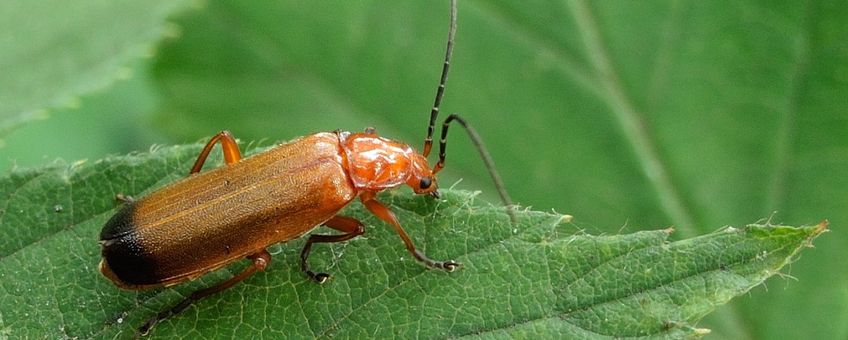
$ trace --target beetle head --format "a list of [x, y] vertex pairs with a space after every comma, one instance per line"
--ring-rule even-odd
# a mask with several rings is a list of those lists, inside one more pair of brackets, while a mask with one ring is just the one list
[[422, 155], [414, 152], [411, 156], [411, 170], [408, 178], [406, 184], [412, 188], [415, 193], [420, 194], [429, 194], [437, 198], [439, 197], [438, 185], [436, 179], [429, 166], [427, 159]]

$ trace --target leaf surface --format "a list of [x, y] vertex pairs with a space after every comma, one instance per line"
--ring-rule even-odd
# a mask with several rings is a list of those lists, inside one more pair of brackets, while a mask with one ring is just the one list
[[[613, 233], [649, 226], [676, 226], [675, 239], [702, 235], [721, 225], [740, 225], [765, 217], [792, 225], [813, 224], [827, 217], [837, 226], [848, 220], [848, 171], [848, 56], [848, 8], [840, 1], [805, 1], [786, 3], [750, 0], [722, 3], [691, 1], [648, 1], [628, 2], [460, 0], [456, 46], [442, 112], [460, 112], [483, 136], [514, 200], [539, 210], [554, 209], [577, 216], [575, 223], [589, 231]], [[448, 2], [373, 2], [302, 4], [295, 2], [260, 5], [214, 0], [205, 11], [183, 16], [184, 37], [165, 46], [155, 73], [168, 100], [158, 120], [176, 143], [195, 140], [225, 128], [245, 140], [284, 139], [317, 131], [340, 129], [359, 131], [370, 124], [384, 135], [420, 146], [440, 69], [448, 24]], [[714, 330], [715, 338], [739, 339], [778, 338], [847, 338], [848, 324], [830, 322], [848, 318], [848, 295], [838, 282], [848, 282], [848, 271], [842, 262], [848, 248], [848, 233], [835, 233], [806, 258], [816, 265], [796, 265], [791, 272], [799, 281], [778, 281], [721, 310], [700, 325]], [[457, 128], [449, 138], [447, 166], [440, 179], [447, 184], [462, 178], [459, 188], [482, 190], [494, 202], [494, 191], [476, 154]]]
[[129, 64], [144, 57], [150, 57], [154, 44], [166, 34], [165, 18], [185, 7], [190, 1], [37, 1], [5, 1], [0, 4], [0, 63], [0, 139], [22, 123], [35, 119], [44, 119], [48, 110], [69, 106], [76, 106], [80, 96], [105, 88], [117, 79], [130, 76]]
[[[280, 337], [330, 336], [348, 338], [393, 336], [412, 337], [549, 336], [562, 335], [602, 337], [696, 337], [706, 332], [694, 326], [707, 313], [774, 275], [825, 229], [825, 224], [800, 228], [754, 224], [740, 228], [727, 227], [703, 236], [674, 242], [668, 241], [669, 229], [618, 235], [589, 235], [570, 223], [570, 216], [521, 210], [518, 225], [511, 225], [502, 208], [479, 202], [471, 192], [448, 190], [441, 201], [403, 191], [387, 192], [379, 197], [395, 211], [419, 248], [435, 259], [456, 259], [465, 265], [454, 274], [425, 269], [409, 257], [396, 234], [357, 203], [346, 208], [342, 214], [362, 220], [368, 226], [366, 236], [335, 246], [317, 245], [310, 264], [333, 273], [333, 279], [322, 286], [311, 282], [300, 272], [298, 259], [303, 238], [270, 248], [274, 260], [268, 269], [156, 326], [152, 337]], [[113, 197], [117, 193], [139, 196], [185, 175], [201, 145], [161, 147], [151, 152], [110, 158], [90, 163], [58, 164], [40, 169], [18, 170], [0, 180], [0, 246], [0, 305], [7, 306], [0, 313], [0, 334], [12, 337], [58, 337], [101, 338], [128, 337], [144, 319], [173, 304], [192, 291], [221, 280], [244, 267], [244, 262], [175, 288], [138, 293], [119, 290], [99, 274], [97, 234], [118, 204]]]

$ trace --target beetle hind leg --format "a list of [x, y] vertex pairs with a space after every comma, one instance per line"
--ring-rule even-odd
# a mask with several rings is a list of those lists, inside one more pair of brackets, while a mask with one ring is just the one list
[[252, 265], [247, 267], [243, 271], [229, 279], [214, 286], [196, 291], [180, 302], [169, 309], [161, 312], [152, 317], [139, 327], [136, 334], [136, 338], [146, 335], [153, 326], [158, 322], [180, 313], [192, 304], [209, 296], [227, 289], [249, 277], [258, 271], [264, 271], [271, 261], [271, 255], [265, 250], [247, 257], [252, 261]]
[[217, 142], [221, 142], [222, 150], [224, 156], [224, 160], [227, 165], [233, 164], [239, 162], [241, 158], [241, 154], [236, 141], [229, 131], [224, 130], [212, 137], [208, 143], [204, 147], [193, 166], [190, 172], [190, 175], [200, 172], [210, 152]]
[[346, 241], [364, 234], [365, 229], [361, 222], [352, 218], [340, 216], [335, 216], [323, 224], [333, 229], [343, 232], [345, 234], [335, 235], [312, 235], [308, 238], [306, 243], [301, 252], [301, 269], [310, 278], [319, 283], [324, 283], [329, 279], [330, 275], [326, 273], [320, 272], [316, 273], [309, 269], [308, 262], [308, 258], [313, 243], [333, 243]]

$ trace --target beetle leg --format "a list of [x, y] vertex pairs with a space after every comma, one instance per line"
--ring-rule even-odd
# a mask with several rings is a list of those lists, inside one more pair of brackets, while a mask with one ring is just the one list
[[127, 195], [124, 195], [123, 193], [119, 193], [115, 195], [115, 199], [125, 204], [135, 203], [135, 199], [131, 196]]
[[382, 220], [392, 225], [403, 241], [407, 249], [413, 256], [416, 259], [428, 267], [442, 269], [451, 272], [458, 268], [461, 264], [454, 261], [436, 261], [431, 259], [416, 249], [409, 236], [403, 229], [394, 213], [375, 198], [375, 193], [371, 192], [365, 192], [360, 195], [361, 200], [368, 210]]
[[166, 319], [179, 313], [195, 302], [231, 287], [241, 281], [258, 271], [264, 271], [271, 261], [271, 255], [265, 250], [246, 257], [252, 261], [252, 265], [244, 269], [243, 271], [229, 279], [214, 286], [196, 291], [170, 309], [161, 312], [147, 320], [137, 331], [136, 336], [146, 335], [151, 328], [159, 321]]
[[308, 276], [319, 283], [323, 283], [329, 278], [329, 274], [325, 273], [316, 273], [310, 270], [307, 261], [313, 243], [329, 243], [342, 242], [364, 234], [365, 229], [361, 222], [352, 218], [340, 216], [335, 216], [323, 224], [333, 229], [343, 232], [345, 234], [335, 235], [312, 235], [308, 238], [306, 243], [301, 252], [301, 267], [303, 272]]
[[242, 158], [237, 144], [234, 138], [229, 131], [224, 130], [212, 137], [212, 138], [205, 146], [198, 157], [189, 174], [199, 173], [211, 150], [217, 142], [221, 142], [225, 163], [228, 165], [236, 163]]

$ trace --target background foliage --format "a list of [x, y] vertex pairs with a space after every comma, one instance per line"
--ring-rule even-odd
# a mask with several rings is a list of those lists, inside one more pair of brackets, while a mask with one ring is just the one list
[[[778, 279], [721, 309], [698, 326], [713, 328], [714, 338], [846, 338], [848, 326], [831, 321], [848, 319], [848, 273], [837, 259], [844, 257], [848, 236], [839, 231], [848, 217], [846, 194], [848, 74], [847, 10], [839, 1], [707, 3], [692, 1], [604, 2], [562, 2], [460, 1], [457, 46], [443, 112], [461, 112], [483, 135], [515, 200], [538, 210], [553, 209], [576, 216], [575, 223], [595, 234], [675, 226], [683, 238], [706, 233], [724, 225], [739, 225], [765, 218], [789, 224], [813, 224], [828, 217], [834, 230], [788, 272], [799, 280]], [[172, 17], [175, 25], [152, 24], [180, 6], [151, 11], [159, 15], [135, 25], [128, 19], [145, 10], [117, 5], [92, 12], [115, 21], [86, 20], [72, 36], [82, 42], [131, 41], [128, 53], [111, 43], [89, 63], [121, 66], [102, 68], [70, 67], [69, 76], [35, 77], [35, 70], [48, 70], [32, 56], [45, 56], [48, 65], [65, 65], [69, 57], [86, 55], [92, 46], [61, 39], [23, 39], [69, 30], [57, 20], [39, 20], [29, 28], [31, 9], [3, 4], [3, 32], [17, 32], [2, 38], [0, 124], [6, 145], [0, 151], [5, 168], [50, 163], [56, 156], [71, 160], [146, 149], [151, 145], [194, 142], [225, 128], [244, 140], [282, 140], [320, 130], [376, 128], [384, 135], [413, 142], [421, 140], [439, 71], [447, 25], [446, 1], [243, 4], [239, 2], [212, 1]], [[464, 179], [457, 187], [493, 192], [479, 161], [459, 132], [453, 137], [443, 186]], [[48, 120], [19, 125], [21, 115], [46, 109], [54, 111]], [[169, 32], [180, 33], [160, 42], [154, 54], [135, 49]], [[74, 12], [56, 5], [38, 11], [60, 17]], [[28, 41], [45, 41], [20, 54]], [[148, 32], [143, 39], [131, 38], [139, 31]], [[115, 83], [120, 74], [133, 76]]]

